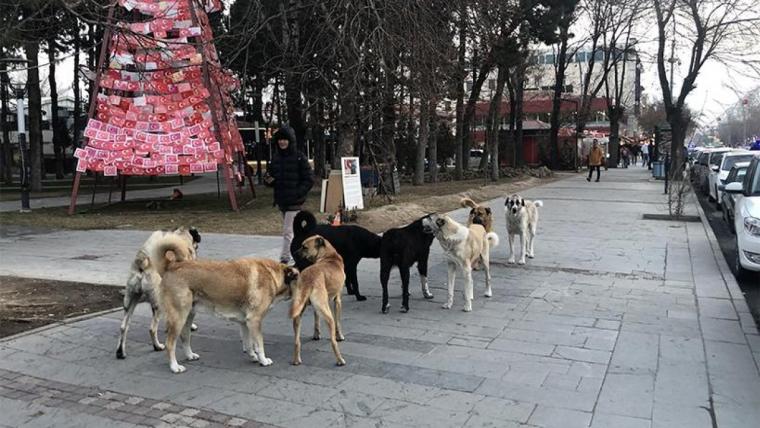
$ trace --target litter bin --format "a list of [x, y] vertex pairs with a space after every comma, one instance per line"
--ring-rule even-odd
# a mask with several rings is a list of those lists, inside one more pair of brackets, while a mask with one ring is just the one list
[[662, 161], [655, 161], [653, 162], [652, 163], [652, 173], [654, 178], [657, 179], [664, 179], [665, 177], [665, 163]]

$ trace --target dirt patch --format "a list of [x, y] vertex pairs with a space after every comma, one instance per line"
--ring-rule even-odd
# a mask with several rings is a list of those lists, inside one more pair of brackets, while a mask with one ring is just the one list
[[83, 315], [121, 306], [123, 298], [120, 293], [121, 288], [108, 286], [82, 283], [0, 276], [0, 337], [4, 337], [39, 327], [71, 317]]
[[[181, 200], [134, 200], [110, 205], [80, 206], [78, 213], [72, 216], [67, 216], [65, 207], [40, 209], [35, 209], [30, 213], [6, 212], [0, 214], [0, 224], [55, 229], [124, 229], [153, 230], [181, 225], [192, 225], [205, 232], [244, 234], [277, 235], [281, 232], [281, 216], [278, 210], [272, 206], [272, 191], [268, 187], [256, 186], [257, 198], [253, 200], [249, 193], [240, 196], [240, 213], [230, 211], [226, 194], [187, 195]], [[401, 194], [394, 197], [391, 203], [381, 195], [365, 199], [366, 209], [359, 214], [357, 223], [375, 232], [381, 232], [407, 223], [427, 213], [435, 211], [448, 211], [458, 208], [461, 197], [466, 195], [478, 201], [491, 199], [563, 178], [564, 174], [542, 179], [522, 174], [493, 183], [482, 179], [428, 183], [423, 186], [402, 185]], [[308, 197], [304, 208], [317, 213], [320, 196], [319, 186], [315, 187]], [[318, 214], [318, 220], [325, 220], [327, 215]]]

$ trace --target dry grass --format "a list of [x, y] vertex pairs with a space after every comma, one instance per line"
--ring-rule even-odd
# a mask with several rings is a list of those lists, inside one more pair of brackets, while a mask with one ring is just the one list
[[[250, 194], [244, 194], [239, 202], [242, 209], [238, 213], [230, 211], [226, 193], [222, 192], [221, 199], [215, 194], [187, 195], [180, 201], [157, 200], [153, 201], [130, 201], [110, 205], [80, 206], [77, 214], [68, 217], [65, 207], [40, 209], [25, 214], [14, 212], [0, 213], [0, 224], [30, 226], [58, 229], [127, 229], [152, 230], [178, 225], [192, 225], [205, 232], [275, 235], [281, 232], [281, 219], [279, 211], [272, 205], [272, 190], [261, 186], [256, 187], [258, 199], [251, 199]], [[558, 178], [538, 178], [523, 176], [517, 178], [505, 179], [497, 183], [484, 185], [483, 179], [431, 184], [417, 187], [406, 185], [402, 186], [402, 192], [389, 204], [385, 198], [379, 196], [365, 201], [366, 209], [360, 213], [357, 223], [375, 232], [379, 232], [405, 224], [427, 213], [435, 211], [446, 211], [458, 208], [460, 198], [466, 195], [477, 201], [491, 199], [551, 181]], [[316, 186], [308, 198], [304, 208], [314, 212], [318, 212], [319, 191]], [[148, 208], [149, 203], [159, 207]], [[317, 215], [323, 218], [327, 215]]]

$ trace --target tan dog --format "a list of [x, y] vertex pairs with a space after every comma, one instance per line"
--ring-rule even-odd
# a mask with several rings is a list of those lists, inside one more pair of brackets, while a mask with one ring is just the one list
[[123, 304], [124, 314], [120, 328], [120, 335], [116, 355], [120, 359], [126, 358], [126, 339], [131, 317], [138, 303], [145, 302], [150, 303], [152, 311], [152, 318], [149, 330], [154, 350], [159, 351], [164, 350], [164, 345], [159, 341], [157, 333], [160, 314], [157, 301], [153, 289], [162, 280], [152, 266], [156, 264], [156, 260], [151, 258], [155, 248], [166, 235], [177, 235], [187, 247], [191, 257], [195, 258], [201, 237], [196, 229], [183, 227], [170, 230], [153, 232], [141, 247], [131, 265], [125, 289]]
[[218, 316], [239, 323], [244, 346], [249, 352], [252, 359], [264, 366], [272, 365], [272, 360], [266, 357], [261, 328], [262, 320], [276, 299], [290, 297], [291, 285], [298, 277], [298, 270], [273, 260], [251, 258], [226, 261], [190, 260], [184, 248], [171, 237], [167, 237], [157, 248], [158, 254], [164, 257], [157, 269], [163, 280], [156, 289], [161, 309], [165, 314], [167, 327], [166, 347], [172, 373], [185, 372], [185, 367], [178, 364], [175, 352], [177, 337], [182, 339], [185, 356], [189, 360], [196, 360], [200, 357], [192, 351], [190, 344], [191, 325], [194, 317], [194, 305], [199, 304], [209, 309]]
[[470, 198], [463, 198], [460, 202], [461, 206], [471, 208], [468, 219], [467, 225], [478, 224], [482, 225], [488, 233], [493, 232], [493, 217], [491, 208], [479, 205]]
[[481, 224], [474, 224], [467, 227], [462, 225], [445, 215], [433, 214], [423, 220], [423, 227], [435, 235], [444, 251], [444, 255], [448, 260], [448, 301], [443, 305], [443, 309], [450, 309], [453, 304], [453, 295], [457, 269], [465, 276], [464, 295], [464, 311], [468, 312], [472, 310], [473, 290], [472, 270], [475, 263], [483, 263], [486, 277], [486, 297], [492, 297], [492, 291], [490, 281], [490, 249], [498, 244], [499, 240], [497, 235], [492, 232], [487, 232]]
[[[293, 320], [293, 326], [295, 337], [295, 346], [292, 364], [297, 365], [301, 364], [300, 348], [301, 350], [300, 333], [301, 317], [307, 304], [311, 304], [315, 310], [315, 323], [314, 338], [319, 339], [319, 314], [324, 318], [330, 331], [330, 337], [332, 348], [337, 360], [337, 365], [341, 366], [346, 364], [340, 352], [337, 341], [344, 341], [340, 320], [342, 310], [341, 293], [345, 279], [343, 260], [330, 243], [318, 234], [304, 240], [298, 251], [299, 256], [313, 263], [302, 271], [297, 282], [292, 289], [292, 303], [290, 316]], [[329, 304], [332, 300], [335, 304], [334, 318]]]

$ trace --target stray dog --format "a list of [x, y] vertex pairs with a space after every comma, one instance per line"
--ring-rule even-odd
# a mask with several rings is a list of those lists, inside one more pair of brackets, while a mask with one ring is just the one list
[[[292, 288], [292, 304], [289, 316], [293, 319], [293, 326], [295, 338], [295, 346], [292, 365], [301, 365], [300, 348], [301, 350], [300, 333], [301, 318], [306, 305], [311, 304], [315, 309], [314, 339], [319, 338], [319, 314], [324, 318], [330, 331], [331, 346], [336, 358], [338, 367], [346, 364], [340, 352], [337, 341], [344, 341], [341, 325], [341, 314], [342, 310], [341, 293], [343, 284], [346, 279], [342, 258], [328, 240], [317, 235], [305, 239], [297, 252], [299, 256], [307, 260], [312, 264], [300, 273], [298, 281]], [[334, 317], [330, 307], [330, 301], [334, 301], [335, 310]]]
[[491, 208], [479, 205], [470, 198], [463, 198], [460, 202], [461, 206], [471, 208], [468, 219], [467, 225], [478, 224], [482, 225], [485, 228], [486, 232], [493, 232], [493, 217]]
[[423, 227], [423, 220], [430, 216], [425, 216], [402, 228], [396, 228], [388, 230], [382, 235], [381, 248], [381, 272], [380, 276], [383, 292], [381, 312], [385, 313], [389, 312], [388, 293], [387, 286], [391, 270], [394, 266], [398, 267], [402, 282], [402, 299], [401, 312], [409, 312], [409, 291], [410, 267], [416, 263], [420, 278], [422, 294], [425, 299], [433, 299], [433, 295], [429, 290], [427, 280], [427, 269], [429, 252], [434, 236], [431, 232], [426, 232]]
[[159, 351], [163, 350], [164, 346], [158, 339], [157, 332], [159, 321], [158, 303], [155, 297], [154, 288], [161, 280], [152, 267], [156, 265], [157, 261], [151, 257], [155, 246], [167, 235], [175, 235], [181, 238], [182, 240], [192, 252], [192, 257], [194, 258], [201, 240], [201, 236], [195, 228], [179, 228], [167, 231], [155, 231], [146, 241], [138, 252], [130, 267], [129, 275], [126, 286], [123, 304], [125, 312], [120, 328], [120, 335], [116, 355], [120, 359], [126, 358], [125, 346], [127, 334], [131, 317], [138, 303], [145, 302], [150, 302], [153, 315], [149, 330], [154, 350]]
[[538, 220], [538, 208], [543, 206], [543, 201], [529, 201], [516, 194], [506, 198], [505, 205], [506, 221], [510, 252], [508, 263], [515, 263], [515, 253], [513, 243], [516, 235], [520, 237], [521, 245], [521, 257], [517, 264], [526, 264], [525, 257], [534, 258], [534, 241], [536, 233]]
[[159, 262], [155, 269], [162, 278], [156, 289], [161, 310], [165, 313], [167, 329], [166, 348], [172, 373], [182, 373], [186, 368], [178, 363], [175, 354], [177, 337], [181, 337], [185, 357], [192, 362], [200, 357], [191, 350], [191, 326], [195, 313], [196, 304], [204, 306], [220, 317], [239, 323], [241, 336], [252, 360], [264, 366], [272, 365], [272, 360], [266, 357], [261, 326], [264, 317], [277, 298], [289, 298], [292, 284], [298, 277], [297, 269], [275, 261], [266, 259], [246, 258], [227, 261], [193, 260], [190, 255], [176, 238], [168, 236], [159, 243], [154, 251]]
[[470, 312], [472, 308], [473, 291], [472, 268], [474, 263], [479, 262], [483, 264], [486, 277], [486, 297], [492, 297], [492, 291], [490, 281], [490, 248], [497, 246], [499, 241], [498, 236], [493, 232], [486, 232], [484, 227], [478, 223], [465, 227], [445, 215], [441, 216], [435, 214], [423, 219], [423, 227], [432, 232], [438, 240], [448, 261], [448, 295], [447, 302], [443, 304], [443, 309], [450, 309], [453, 304], [453, 295], [457, 269], [461, 271], [466, 279], [463, 292], [465, 301], [464, 312]]
[[294, 235], [290, 249], [297, 268], [302, 270], [309, 266], [310, 262], [298, 254], [299, 249], [306, 238], [315, 235], [319, 235], [328, 240], [343, 259], [346, 278], [346, 287], [349, 295], [355, 295], [357, 301], [364, 301], [367, 297], [360, 295], [357, 274], [357, 266], [362, 258], [380, 258], [381, 237], [359, 226], [353, 225], [332, 226], [328, 225], [318, 225], [313, 214], [308, 211], [299, 211], [294, 220]]

